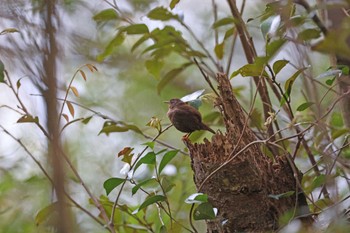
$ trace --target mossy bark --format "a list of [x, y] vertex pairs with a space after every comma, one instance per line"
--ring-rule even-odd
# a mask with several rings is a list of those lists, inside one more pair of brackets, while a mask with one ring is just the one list
[[[205, 139], [203, 144], [192, 143], [188, 140], [183, 140], [190, 152], [194, 179], [198, 191], [208, 195], [210, 203], [219, 210], [217, 216], [214, 220], [207, 221], [208, 232], [265, 232], [279, 228], [279, 217], [288, 211], [293, 211], [306, 204], [305, 196], [299, 190], [296, 179], [301, 180], [301, 175], [284, 155], [275, 155], [274, 162], [261, 151], [262, 142], [257, 140], [251, 129], [246, 124], [246, 118], [240, 105], [233, 94], [231, 85], [226, 75], [218, 73], [217, 78], [220, 95], [216, 104], [221, 110], [226, 128], [226, 133], [219, 132], [213, 136], [211, 141]], [[289, 192], [294, 191], [292, 195], [278, 199], [274, 199], [270, 196]]]

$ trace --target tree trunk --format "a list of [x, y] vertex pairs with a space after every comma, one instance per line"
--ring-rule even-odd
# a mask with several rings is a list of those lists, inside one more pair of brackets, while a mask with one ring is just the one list
[[[257, 140], [251, 129], [247, 126], [245, 117], [241, 107], [233, 94], [231, 85], [226, 75], [218, 73], [217, 78], [219, 85], [220, 96], [217, 100], [217, 105], [221, 110], [226, 128], [226, 133], [217, 132], [210, 143], [206, 138], [203, 144], [192, 144], [188, 139], [184, 141], [190, 152], [194, 179], [198, 192], [202, 192], [208, 195], [209, 202], [218, 209], [217, 217], [213, 220], [207, 221], [208, 232], [265, 232], [279, 228], [279, 217], [288, 211], [297, 213], [301, 206], [306, 206], [305, 196], [298, 187], [298, 183], [301, 179], [301, 174], [290, 161], [286, 155], [275, 155], [275, 160], [273, 161], [262, 153], [261, 146], [264, 142]], [[290, 195], [276, 199], [268, 195], [277, 195], [289, 192], [296, 191]]]

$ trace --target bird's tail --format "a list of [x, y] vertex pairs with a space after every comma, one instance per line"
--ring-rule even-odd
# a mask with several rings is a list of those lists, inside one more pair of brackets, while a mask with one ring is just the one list
[[217, 133], [215, 131], [208, 126], [203, 123], [202, 126], [203, 124], [203, 128], [201, 129], [209, 131], [214, 134]]

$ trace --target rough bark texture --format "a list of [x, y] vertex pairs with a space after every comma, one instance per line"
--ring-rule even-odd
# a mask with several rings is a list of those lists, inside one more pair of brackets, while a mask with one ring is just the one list
[[[207, 222], [208, 232], [265, 232], [278, 228], [278, 218], [284, 213], [306, 203], [304, 196], [295, 194], [278, 200], [269, 197], [270, 193], [275, 195], [291, 191], [298, 193], [293, 171], [285, 156], [276, 155], [274, 163], [261, 152], [261, 144], [256, 143], [250, 146], [229, 163], [225, 162], [250, 143], [257, 140], [249, 127], [245, 127], [245, 117], [241, 107], [233, 94], [229, 79], [223, 74], [218, 74], [217, 78], [221, 97], [217, 103], [221, 110], [226, 127], [226, 133], [217, 133], [210, 142], [206, 139], [203, 144], [192, 144], [189, 140], [184, 141], [190, 151], [195, 183], [199, 191], [207, 194], [212, 205], [218, 209], [218, 215], [216, 219]], [[228, 163], [220, 169], [216, 170], [220, 165]], [[299, 173], [297, 178], [301, 178]]]

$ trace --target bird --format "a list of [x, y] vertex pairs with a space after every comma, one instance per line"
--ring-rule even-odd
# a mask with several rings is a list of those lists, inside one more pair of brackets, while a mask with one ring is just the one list
[[167, 115], [174, 127], [178, 130], [188, 134], [184, 136], [187, 137], [193, 132], [199, 130], [205, 130], [209, 131], [215, 135], [215, 131], [208, 126], [202, 122], [202, 118], [200, 112], [195, 108], [179, 99], [176, 98], [164, 102], [169, 104], [169, 109], [167, 113]]

